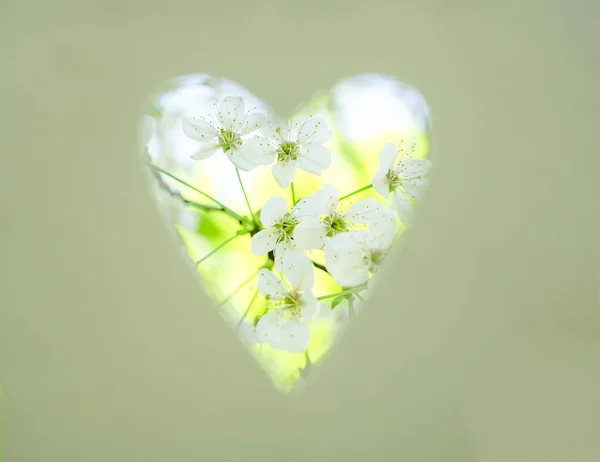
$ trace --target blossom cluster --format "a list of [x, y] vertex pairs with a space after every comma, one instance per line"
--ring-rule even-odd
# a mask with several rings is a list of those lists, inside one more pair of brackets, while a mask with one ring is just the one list
[[[255, 342], [265, 342], [275, 348], [295, 353], [305, 351], [310, 341], [310, 323], [319, 312], [319, 301], [313, 293], [316, 263], [309, 258], [308, 252], [322, 249], [325, 263], [322, 269], [328, 272], [341, 288], [340, 295], [356, 293], [367, 288], [370, 280], [389, 252], [400, 225], [410, 221], [415, 202], [427, 184], [427, 177], [431, 167], [431, 161], [414, 157], [415, 144], [401, 140], [398, 145], [386, 143], [379, 156], [380, 166], [370, 185], [383, 199], [391, 199], [391, 207], [373, 197], [351, 203], [352, 193], [342, 197], [334, 185], [326, 184], [310, 196], [292, 200], [291, 206], [282, 195], [271, 197], [260, 210], [260, 220], [252, 217], [254, 225], [251, 235], [251, 250], [257, 256], [265, 255], [274, 261], [273, 270], [260, 269], [257, 288], [267, 301], [266, 310], [254, 326]], [[243, 98], [229, 96], [214, 102], [212, 114], [183, 118], [182, 128], [186, 136], [200, 143], [199, 148], [191, 157], [200, 161], [217, 154], [224, 154], [238, 170], [251, 171], [259, 166], [270, 166], [274, 178], [281, 188], [292, 188], [297, 168], [319, 176], [331, 166], [331, 153], [324, 144], [333, 136], [324, 119], [310, 116], [302, 120], [285, 121], [271, 112], [263, 114], [247, 109]]]

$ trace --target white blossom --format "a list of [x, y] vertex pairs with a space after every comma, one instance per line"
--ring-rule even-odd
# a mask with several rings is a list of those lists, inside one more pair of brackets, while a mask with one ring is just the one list
[[336, 235], [327, 242], [324, 249], [326, 268], [341, 286], [353, 286], [365, 283], [376, 270], [378, 265], [384, 260], [388, 253], [397, 229], [397, 218], [393, 211], [384, 210], [374, 215], [368, 224], [368, 230], [352, 231]]
[[305, 217], [296, 227], [294, 236], [297, 243], [305, 250], [320, 249], [328, 239], [340, 233], [350, 231], [365, 223], [375, 214], [383, 210], [383, 206], [373, 198], [366, 198], [352, 205], [343, 212], [340, 206], [338, 189], [331, 185], [325, 185], [308, 199], [311, 203], [312, 208], [318, 215]]
[[258, 158], [275, 160], [272, 169], [273, 176], [281, 188], [288, 188], [294, 179], [296, 168], [319, 175], [331, 165], [331, 155], [328, 149], [321, 145], [331, 138], [332, 132], [328, 129], [324, 120], [320, 118], [310, 117], [303, 121], [293, 121], [288, 123], [271, 113], [265, 117], [260, 125], [260, 131], [262, 135], [249, 141], [248, 149], [257, 153]]
[[274, 196], [269, 199], [261, 211], [260, 218], [265, 228], [257, 233], [252, 237], [251, 244], [252, 252], [258, 256], [264, 255], [271, 251], [275, 253], [275, 262], [278, 268], [280, 267], [282, 260], [287, 252], [292, 252], [305, 249], [299, 248], [295, 239], [295, 231], [297, 226], [303, 219], [316, 213], [308, 199], [302, 199], [290, 210], [288, 210], [288, 205], [285, 199], [280, 196]]
[[283, 263], [281, 270], [285, 278], [281, 278], [268, 270], [262, 269], [259, 274], [258, 288], [260, 292], [269, 302], [268, 311], [259, 320], [255, 328], [256, 342], [260, 343], [265, 342], [277, 349], [285, 350], [292, 353], [298, 353], [306, 350], [310, 340], [309, 322], [319, 313], [319, 303], [312, 293], [314, 282], [314, 269], [312, 263], [304, 255], [297, 253], [288, 253]]
[[246, 112], [243, 98], [228, 96], [214, 103], [214, 113], [206, 117], [184, 117], [182, 122], [183, 130], [186, 136], [202, 143], [200, 147], [191, 157], [195, 160], [204, 160], [219, 152], [223, 152], [236, 167], [246, 171], [252, 170], [258, 165], [265, 165], [271, 163], [272, 159], [259, 150], [251, 149], [245, 149], [248, 137], [246, 136], [260, 128], [260, 121], [264, 119], [262, 114]]
[[[418, 198], [427, 184], [427, 177], [432, 165], [431, 161], [424, 159], [416, 159], [412, 157], [415, 147], [414, 143], [405, 144], [402, 140], [397, 148], [392, 142], [385, 145], [379, 156], [380, 168], [373, 178], [373, 186], [377, 192], [386, 198], [392, 195], [392, 205], [402, 222], [409, 222], [413, 209], [413, 200]], [[397, 164], [394, 160], [400, 155]]]

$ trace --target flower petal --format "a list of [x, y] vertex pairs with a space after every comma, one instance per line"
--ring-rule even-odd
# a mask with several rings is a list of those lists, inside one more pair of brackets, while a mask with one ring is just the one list
[[330, 215], [335, 212], [339, 201], [339, 193], [336, 187], [326, 184], [319, 190], [314, 193], [310, 200], [315, 201], [312, 205], [314, 209], [319, 211], [318, 215]]
[[390, 185], [389, 179], [388, 179], [387, 175], [389, 171], [388, 168], [382, 165], [379, 169], [374, 176], [372, 184], [374, 189], [383, 197], [388, 198], [390, 193], [389, 189]]
[[277, 244], [274, 251], [275, 255], [275, 268], [279, 271], [284, 271], [282, 270], [284, 263], [284, 261], [289, 253], [297, 252], [297, 247], [294, 240], [289, 240], [287, 241], [282, 241]]
[[331, 162], [331, 154], [327, 147], [315, 145], [308, 145], [301, 148], [298, 157], [298, 168], [314, 174], [320, 175], [324, 169], [330, 168]]
[[392, 143], [387, 143], [382, 150], [379, 155], [380, 169], [391, 170], [394, 166], [394, 160], [398, 155], [398, 151], [396, 146]]
[[275, 149], [266, 147], [267, 141], [265, 137], [253, 137], [242, 144], [238, 149], [243, 155], [247, 159], [255, 165], [271, 165], [275, 159]]
[[283, 298], [286, 292], [285, 286], [282, 280], [279, 278], [272, 272], [266, 269], [261, 269], [259, 272], [258, 289], [261, 294], [270, 298], [277, 300]]
[[244, 119], [239, 123], [239, 134], [244, 135], [248, 134], [260, 129], [265, 117], [263, 114], [257, 113], [251, 113], [246, 115]]
[[267, 228], [260, 231], [253, 236], [251, 240], [251, 247], [253, 254], [259, 256], [267, 254], [271, 250], [275, 249], [277, 243], [277, 239], [279, 235], [279, 231], [277, 229], [270, 227], [272, 228]]
[[292, 290], [310, 291], [314, 285], [315, 280], [314, 273], [314, 267], [312, 263], [303, 253], [297, 252], [287, 252], [282, 259], [283, 264], [281, 270], [288, 280], [291, 286]]
[[406, 158], [400, 162], [399, 171], [401, 178], [411, 179], [417, 177], [423, 177], [428, 175], [433, 165], [431, 161], [426, 159], [418, 159]]
[[369, 220], [372, 215], [383, 210], [383, 205], [374, 198], [366, 198], [352, 205], [344, 214], [344, 218], [353, 225], [364, 223]]
[[415, 178], [417, 179], [406, 180], [402, 182], [402, 187], [406, 194], [415, 198], [420, 198], [422, 193], [428, 184], [428, 178]]
[[204, 160], [214, 155], [217, 151], [221, 149], [218, 144], [208, 144], [201, 147], [195, 152], [190, 156], [194, 160]]
[[413, 207], [411, 202], [408, 197], [399, 191], [394, 191], [392, 198], [392, 206], [396, 212], [400, 220], [405, 224], [410, 223], [412, 217]]
[[314, 319], [318, 315], [320, 308], [320, 304], [314, 295], [310, 292], [305, 292], [300, 297], [300, 301], [302, 304], [301, 312], [302, 320], [308, 323]]
[[253, 170], [256, 166], [253, 162], [246, 157], [243, 150], [238, 148], [232, 148], [225, 153], [229, 159], [234, 165], [240, 169], [245, 171], [249, 171]]
[[225, 129], [233, 131], [238, 131], [240, 127], [240, 122], [243, 122], [245, 117], [245, 106], [243, 98], [234, 96], [227, 96], [220, 101], [217, 110], [217, 116]]
[[216, 127], [204, 119], [202, 118], [188, 117], [184, 117], [182, 121], [182, 127], [186, 136], [194, 140], [208, 142], [212, 141], [217, 138], [219, 133]]
[[305, 250], [321, 249], [325, 243], [327, 230], [321, 219], [317, 216], [310, 216], [302, 219], [302, 221], [294, 228], [294, 239], [299, 248]]
[[324, 250], [326, 266], [329, 272], [340, 285], [345, 286], [351, 286], [360, 284], [368, 280], [369, 263], [365, 251], [363, 243], [366, 237], [366, 233], [362, 231], [353, 231], [339, 234], [331, 238], [326, 244]]
[[371, 250], [386, 250], [390, 247], [397, 230], [397, 219], [395, 213], [389, 210], [384, 210], [372, 216], [369, 222], [367, 234], [368, 245]]
[[330, 139], [333, 133], [329, 129], [324, 119], [320, 118], [310, 118], [298, 126], [297, 130], [297, 140], [302, 144], [314, 144], [316, 145], [324, 143]]
[[261, 211], [260, 219], [265, 226], [269, 227], [274, 226], [277, 222], [281, 221], [286, 214], [288, 210], [288, 205], [286, 201], [283, 197], [279, 196], [273, 196], [267, 201]]
[[259, 320], [255, 329], [255, 338], [257, 343], [266, 343], [275, 348], [280, 348], [280, 332], [284, 322], [282, 317], [278, 312], [274, 311], [264, 314]]
[[272, 140], [276, 140], [280, 141], [286, 137], [288, 133], [288, 125], [286, 121], [281, 118], [275, 113], [271, 110], [268, 114], [262, 121], [260, 130], [263, 135], [268, 138]]
[[305, 351], [308, 346], [310, 339], [310, 330], [307, 323], [304, 322], [297, 319], [290, 319], [283, 323], [280, 330], [279, 347], [277, 348], [285, 350], [291, 353], [300, 353]]
[[292, 216], [296, 218], [300, 218], [308, 216], [318, 216], [326, 214], [325, 204], [314, 201], [312, 200], [312, 196], [307, 198], [302, 198], [293, 208], [290, 212]]
[[296, 165], [296, 161], [289, 161], [285, 163], [279, 162], [273, 164], [272, 168], [272, 172], [275, 179], [281, 188], [285, 188], [289, 187], [293, 180], [295, 175]]

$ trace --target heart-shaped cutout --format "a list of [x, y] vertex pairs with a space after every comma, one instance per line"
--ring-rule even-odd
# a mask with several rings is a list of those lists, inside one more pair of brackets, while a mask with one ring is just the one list
[[363, 305], [380, 272], [378, 268], [408, 227], [415, 206], [427, 184], [431, 163], [429, 159], [429, 112], [424, 99], [417, 90], [393, 78], [373, 73], [347, 78], [299, 109], [290, 119], [283, 119], [247, 90], [229, 80], [205, 75], [178, 77], [153, 98], [149, 115], [144, 116], [143, 150], [158, 203], [175, 229], [190, 267], [199, 275], [206, 292], [214, 299], [223, 316], [249, 348], [280, 390], [287, 391], [303, 379], [312, 365], [320, 362]]

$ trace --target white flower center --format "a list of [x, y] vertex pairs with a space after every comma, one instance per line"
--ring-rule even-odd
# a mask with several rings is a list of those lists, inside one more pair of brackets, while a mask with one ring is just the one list
[[298, 142], [292, 141], [282, 141], [277, 152], [277, 161], [280, 162], [295, 161], [298, 157], [300, 148]]
[[242, 140], [239, 134], [221, 128], [218, 140], [220, 146], [223, 150], [225, 152], [229, 151], [230, 149], [234, 149], [238, 147], [242, 144]]
[[326, 228], [326, 236], [331, 237], [339, 233], [347, 231], [349, 228], [348, 224], [342, 215], [338, 212], [334, 212], [334, 213], [328, 216], [323, 219], [323, 223]]
[[376, 270], [377, 266], [383, 262], [387, 255], [387, 251], [379, 250], [373, 251], [367, 251], [363, 257], [363, 260], [369, 271], [372, 275]]
[[279, 231], [278, 243], [283, 241], [287, 242], [292, 239], [295, 228], [299, 222], [299, 219], [292, 217], [288, 212], [281, 221], [275, 224], [275, 228]]
[[286, 293], [282, 301], [281, 307], [284, 311], [284, 316], [290, 318], [301, 318], [301, 308], [303, 304], [301, 298], [302, 293], [299, 291], [295, 291]]
[[400, 172], [395, 168], [389, 170], [386, 175], [389, 185], [389, 191], [390, 193], [394, 191], [400, 187], [402, 183], [402, 179], [400, 175]]
[[387, 172], [386, 177], [388, 180], [390, 193], [394, 191], [400, 187], [404, 182], [412, 180], [417, 180], [422, 178], [422, 176], [417, 174], [409, 175], [405, 174], [408, 168], [401, 160], [395, 168], [391, 169]]

